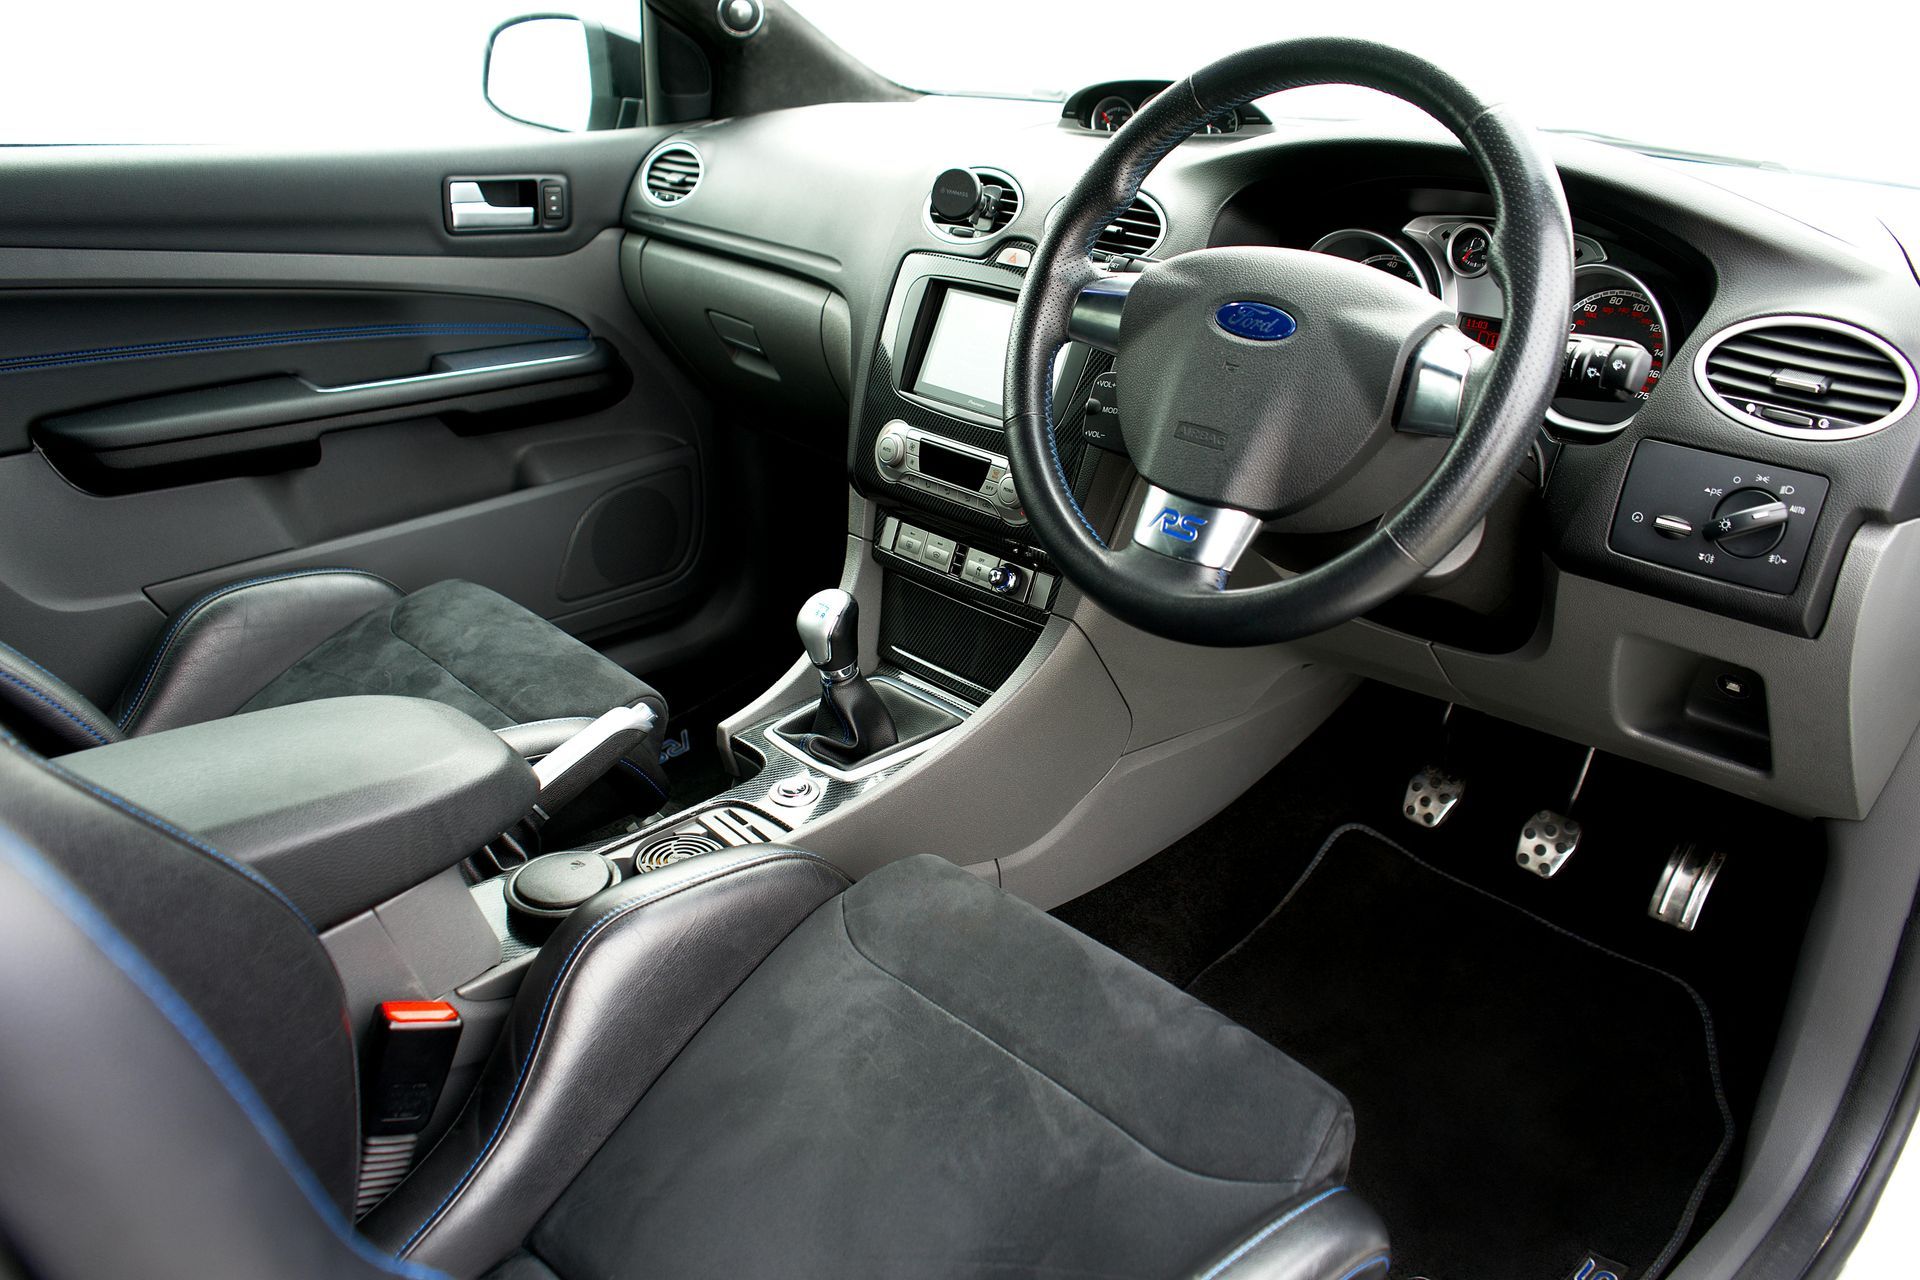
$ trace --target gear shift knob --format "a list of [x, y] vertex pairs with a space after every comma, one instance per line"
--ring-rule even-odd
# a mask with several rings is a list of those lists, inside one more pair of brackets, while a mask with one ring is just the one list
[[808, 657], [825, 678], [832, 680], [846, 679], [858, 673], [858, 606], [854, 598], [846, 591], [835, 588], [821, 591], [809, 598], [801, 608], [796, 625]]

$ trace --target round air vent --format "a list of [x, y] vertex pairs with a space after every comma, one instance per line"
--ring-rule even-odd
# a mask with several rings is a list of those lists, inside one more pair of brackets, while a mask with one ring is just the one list
[[635, 855], [635, 872], [645, 872], [662, 868], [676, 862], [720, 849], [723, 845], [717, 838], [698, 832], [676, 832], [648, 844]]
[[1093, 245], [1094, 257], [1149, 256], [1158, 248], [1165, 236], [1166, 222], [1164, 211], [1151, 197], [1141, 192], [1096, 238]]
[[699, 152], [690, 144], [683, 142], [669, 142], [655, 149], [643, 163], [641, 171], [642, 190], [646, 199], [657, 206], [671, 207], [691, 196], [697, 188], [703, 176], [704, 164]]
[[1849, 439], [1875, 432], [1904, 416], [1915, 405], [1916, 379], [1909, 361], [1883, 339], [1855, 326], [1812, 316], [1773, 316], [1742, 322], [1721, 331], [1706, 343], [1694, 363], [1695, 380], [1712, 403], [1728, 415], [1761, 431], [1795, 438]]
[[953, 217], [935, 210], [933, 195], [930, 191], [923, 213], [926, 225], [935, 234], [946, 240], [962, 243], [987, 239], [1002, 232], [1017, 216], [1024, 204], [1024, 193], [1012, 176], [1001, 170], [988, 167], [974, 167], [969, 170], [980, 182], [981, 198], [972, 213]]

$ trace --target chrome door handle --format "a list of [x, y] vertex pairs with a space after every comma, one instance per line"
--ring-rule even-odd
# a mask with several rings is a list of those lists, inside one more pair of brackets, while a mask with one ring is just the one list
[[454, 231], [490, 230], [533, 227], [536, 223], [536, 209], [531, 206], [496, 206], [488, 202], [479, 183], [475, 181], [451, 181], [447, 187], [451, 226]]

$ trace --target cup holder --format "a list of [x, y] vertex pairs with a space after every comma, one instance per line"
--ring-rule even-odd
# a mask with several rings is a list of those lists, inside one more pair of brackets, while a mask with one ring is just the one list
[[703, 832], [681, 832], [677, 831], [648, 842], [635, 852], [635, 873], [652, 871], [695, 856], [716, 851], [723, 846], [720, 840]]

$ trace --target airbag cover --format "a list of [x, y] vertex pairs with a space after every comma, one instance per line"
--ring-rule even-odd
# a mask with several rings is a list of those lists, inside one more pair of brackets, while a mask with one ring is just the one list
[[1206, 249], [1151, 266], [1128, 295], [1117, 363], [1120, 416], [1128, 450], [1142, 474], [1172, 492], [1213, 504], [1275, 517], [1310, 505], [1351, 475], [1390, 433], [1399, 378], [1417, 344], [1451, 318], [1444, 305], [1423, 290], [1358, 263], [1297, 250], [1252, 247]]

